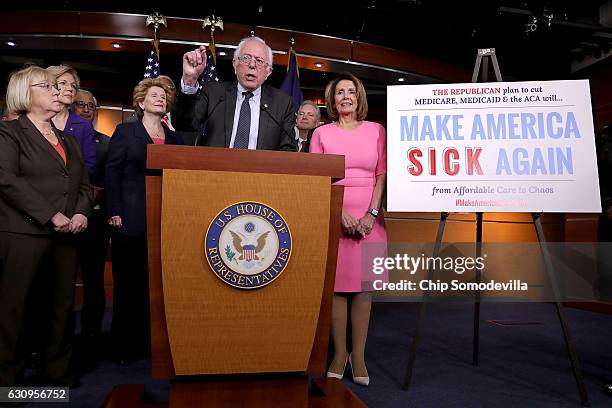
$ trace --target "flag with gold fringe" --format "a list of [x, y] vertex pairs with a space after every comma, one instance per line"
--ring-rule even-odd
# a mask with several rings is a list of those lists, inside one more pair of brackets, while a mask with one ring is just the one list
[[[152, 42], [153, 47], [151, 50], [146, 62], [145, 67], [144, 78], [156, 78], [160, 76], [161, 72], [159, 60], [159, 40], [157, 36], [157, 32], [155, 32], [154, 40]], [[169, 129], [174, 131], [175, 130], [171, 123], [170, 112], [162, 117], [162, 124]]]
[[304, 99], [300, 85], [298, 64], [297, 60], [297, 56], [292, 46], [290, 47], [288, 53], [288, 60], [287, 73], [281, 85], [280, 89], [292, 97], [294, 102], [296, 113]]
[[199, 86], [200, 90], [204, 84], [210, 81], [219, 81], [216, 66], [216, 49], [213, 36], [211, 36], [210, 44], [206, 51], [207, 60], [205, 69], [198, 80]]

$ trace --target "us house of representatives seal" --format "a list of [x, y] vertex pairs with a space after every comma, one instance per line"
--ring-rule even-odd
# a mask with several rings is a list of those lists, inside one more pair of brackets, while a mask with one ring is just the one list
[[274, 209], [263, 203], [246, 201], [233, 204], [220, 211], [212, 221], [207, 230], [205, 241], [205, 256], [214, 274], [225, 283], [239, 289], [251, 289], [260, 288], [269, 284], [279, 277], [286, 267], [290, 258], [292, 247], [292, 239], [290, 229], [283, 217]]

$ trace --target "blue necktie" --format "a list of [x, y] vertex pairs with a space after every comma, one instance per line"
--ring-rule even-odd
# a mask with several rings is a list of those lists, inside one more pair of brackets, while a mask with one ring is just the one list
[[239, 149], [248, 149], [251, 119], [251, 111], [249, 101], [253, 94], [250, 90], [242, 93], [244, 97], [240, 110], [239, 118], [233, 147]]

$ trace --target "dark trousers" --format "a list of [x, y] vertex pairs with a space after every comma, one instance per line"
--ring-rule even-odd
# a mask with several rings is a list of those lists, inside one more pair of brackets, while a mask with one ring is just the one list
[[113, 316], [111, 330], [115, 351], [120, 357], [137, 358], [149, 355], [150, 351], [150, 324], [149, 305], [148, 260], [146, 236], [129, 236], [116, 232], [112, 236], [112, 254], [114, 290], [113, 299]]
[[[28, 326], [33, 322], [40, 326], [29, 332], [38, 333], [41, 355], [40, 375], [56, 381], [66, 381], [69, 377], [69, 364], [71, 355], [72, 325], [72, 316], [74, 296], [74, 283], [76, 271], [76, 246], [71, 236], [37, 236], [4, 232], [0, 232], [0, 386], [13, 386], [23, 373], [25, 366], [25, 355], [32, 343], [26, 342], [25, 333]], [[43, 290], [33, 293], [32, 289], [36, 281]]]
[[104, 272], [110, 237], [110, 230], [104, 212], [99, 210], [94, 210], [92, 216], [89, 218], [88, 227], [82, 235], [82, 240], [79, 246], [79, 262], [81, 266], [83, 281], [83, 303], [81, 315], [81, 333], [86, 336], [100, 334], [102, 322], [104, 316], [105, 306]]

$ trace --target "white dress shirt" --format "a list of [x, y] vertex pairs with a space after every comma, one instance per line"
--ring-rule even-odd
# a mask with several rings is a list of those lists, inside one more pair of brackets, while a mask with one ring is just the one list
[[294, 126], [295, 135], [295, 139], [297, 148], [297, 152], [301, 152], [302, 151], [302, 147], [303, 145], [306, 141], [305, 139], [301, 139], [299, 135], [299, 130], [297, 126]]
[[[250, 98], [249, 103], [251, 114], [250, 128], [248, 148], [253, 150], [257, 148], [258, 129], [259, 125], [261, 98], [261, 86], [253, 91], [253, 97]], [[233, 148], [236, 135], [241, 106], [245, 97], [242, 93], [247, 91], [240, 83], [237, 83], [237, 94], [231, 138], [229, 147]], [[181, 84], [182, 92], [189, 95], [197, 93], [199, 85], [193, 86], [186, 85], [181, 78]]]

